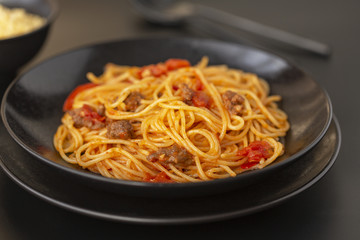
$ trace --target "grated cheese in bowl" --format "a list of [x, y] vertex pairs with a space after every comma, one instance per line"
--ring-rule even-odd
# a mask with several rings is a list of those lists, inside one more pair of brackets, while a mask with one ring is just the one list
[[27, 12], [22, 8], [12, 8], [14, 9], [7, 8], [0, 4], [0, 40], [17, 36], [28, 33], [34, 30], [39, 28], [45, 24], [46, 19], [41, 17], [37, 15], [31, 14]]

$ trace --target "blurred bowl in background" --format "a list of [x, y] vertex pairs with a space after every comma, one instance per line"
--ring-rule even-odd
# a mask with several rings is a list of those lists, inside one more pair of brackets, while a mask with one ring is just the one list
[[0, 0], [0, 4], [7, 8], [23, 8], [28, 13], [37, 15], [46, 19], [46, 22], [39, 28], [27, 33], [20, 35], [3, 39], [0, 40], [0, 81], [10, 81], [16, 75], [17, 71], [32, 59], [39, 51], [45, 42], [48, 32], [56, 17], [58, 10], [58, 6], [56, 0]]

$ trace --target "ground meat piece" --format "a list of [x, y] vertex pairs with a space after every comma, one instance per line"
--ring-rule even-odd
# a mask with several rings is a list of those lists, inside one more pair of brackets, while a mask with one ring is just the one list
[[105, 117], [99, 115], [96, 110], [91, 107], [87, 105], [85, 105], [81, 108], [73, 109], [69, 111], [68, 112], [68, 113], [72, 118], [74, 122], [74, 127], [78, 128], [85, 127], [86, 127], [93, 130], [101, 129], [101, 128], [105, 127]]
[[181, 95], [183, 99], [183, 102], [187, 104], [188, 105], [199, 107], [204, 107], [209, 108], [211, 105], [212, 100], [211, 99], [204, 91], [196, 91], [188, 87], [188, 85], [183, 83], [184, 84], [180, 84], [179, 88], [181, 92]]
[[188, 85], [183, 83], [182, 85], [181, 83], [179, 87], [181, 92], [181, 97], [182, 97], [184, 102], [189, 105], [192, 105], [192, 100], [195, 94], [195, 91], [192, 89], [188, 87]]
[[240, 95], [232, 91], [228, 90], [222, 95], [222, 96], [225, 107], [228, 109], [230, 113], [236, 115], [240, 115], [242, 114], [244, 98]]
[[108, 121], [106, 126], [107, 128], [107, 137], [109, 138], [122, 139], [126, 140], [127, 139], [133, 138], [134, 132], [134, 130], [132, 124], [127, 120], [121, 120], [117, 121]]
[[139, 107], [141, 103], [141, 99], [144, 99], [144, 97], [141, 93], [137, 92], [131, 92], [128, 96], [124, 101], [125, 105], [126, 103], [126, 107], [127, 111], [129, 111], [133, 112]]
[[172, 163], [178, 165], [182, 166], [186, 166], [192, 164], [194, 160], [193, 161], [193, 157], [186, 149], [175, 144], [176, 145], [174, 145], [170, 147], [161, 148], [157, 151], [148, 155], [147, 159], [152, 162], [156, 162], [157, 161], [168, 164]]

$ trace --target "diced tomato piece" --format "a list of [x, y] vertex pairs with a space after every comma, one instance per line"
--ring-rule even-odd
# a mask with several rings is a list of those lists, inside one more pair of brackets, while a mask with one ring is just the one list
[[153, 64], [146, 66], [143, 67], [139, 70], [138, 75], [139, 78], [142, 78], [142, 74], [145, 70], [149, 70], [152, 76], [158, 77], [162, 75], [167, 73], [167, 69], [165, 65], [160, 63], [155, 65]]
[[254, 141], [254, 142], [250, 144], [253, 151], [258, 151], [258, 154], [265, 158], [268, 158], [272, 156], [273, 152], [271, 145], [268, 142], [264, 141]]
[[247, 162], [243, 163], [240, 167], [244, 169], [248, 169], [256, 165], [258, 163], [256, 162]]
[[150, 174], [146, 174], [146, 178], [145, 176], [144, 181], [150, 182], [165, 183], [170, 183], [174, 182], [165, 172], [161, 172], [159, 173], [155, 176], [151, 176]]
[[190, 62], [186, 60], [182, 59], [168, 59], [165, 63], [166, 66], [169, 71], [170, 71], [185, 67], [189, 67], [190, 66]]
[[209, 108], [211, 104], [211, 98], [204, 92], [199, 91], [195, 91], [195, 93], [192, 99], [192, 102], [194, 106], [199, 107], [205, 107]]
[[151, 68], [155, 65], [151, 64], [153, 65], [148, 65], [141, 68], [137, 73], [137, 77], [141, 79], [142, 77], [143, 72], [148, 69], [149, 69], [151, 73]]
[[261, 151], [257, 150], [253, 150], [249, 151], [248, 155], [247, 155], [249, 159], [249, 161], [254, 161], [258, 162], [262, 159], [260, 158], [265, 158], [262, 153]]
[[71, 110], [74, 100], [74, 99], [76, 96], [76, 95], [85, 90], [88, 89], [98, 86], [97, 84], [91, 83], [88, 83], [80, 85], [73, 90], [69, 95], [65, 101], [63, 106], [63, 110], [64, 112], [70, 110]]
[[237, 154], [239, 156], [243, 156], [243, 157], [247, 156], [248, 152], [247, 150], [249, 149], [245, 148], [242, 148], [244, 149], [239, 150]]
[[167, 69], [165, 65], [160, 63], [156, 65], [151, 68], [150, 70], [153, 76], [158, 77], [162, 75], [167, 73]]
[[138, 79], [142, 79], [142, 74], [144, 70], [144, 67], [142, 68], [136, 72], [134, 72], [134, 74]]
[[97, 120], [101, 122], [105, 122], [106, 117], [104, 116], [99, 115], [92, 107], [86, 104], [84, 104], [82, 108], [82, 112], [83, 112], [85, 118], [88, 118]]
[[205, 90], [204, 89], [205, 87], [200, 80], [201, 79], [196, 78], [195, 83], [195, 89], [199, 91]]
[[145, 70], [149, 70], [150, 71], [152, 76], [157, 77], [167, 74], [168, 71], [176, 70], [177, 69], [190, 66], [190, 64], [187, 60], [179, 59], [169, 59], [164, 63], [159, 63], [155, 65], [153, 64], [142, 67], [137, 73], [137, 77], [141, 79], [142, 78], [142, 74]]
[[[250, 142], [249, 146], [242, 149], [238, 151], [237, 155], [240, 156], [244, 157], [248, 157], [248, 161], [243, 164], [245, 166], [250, 166], [251, 164], [249, 163], [255, 163], [255, 164], [259, 163], [261, 159], [266, 159], [272, 156], [273, 152], [273, 150], [271, 146], [268, 142], [264, 141], [255, 141], [251, 143]], [[243, 168], [245, 167], [240, 166]]]

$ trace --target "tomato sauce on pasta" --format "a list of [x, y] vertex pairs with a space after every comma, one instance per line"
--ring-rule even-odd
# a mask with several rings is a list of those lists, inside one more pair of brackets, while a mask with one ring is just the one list
[[236, 176], [245, 171], [260, 169], [270, 164], [283, 154], [284, 148], [280, 140], [286, 133], [290, 126], [286, 115], [276, 104], [282, 98], [277, 95], [269, 95], [270, 91], [268, 83], [254, 74], [231, 68], [225, 65], [209, 66], [207, 57], [203, 57], [197, 65], [192, 66], [186, 59], [170, 59], [164, 62], [141, 67], [131, 66], [121, 66], [110, 63], [106, 65], [103, 74], [97, 76], [88, 72], [87, 77], [90, 82], [79, 86], [69, 95], [64, 104], [62, 122], [54, 136], [54, 146], [64, 160], [110, 178], [138, 181], [171, 183], [172, 182], [196, 182]]

